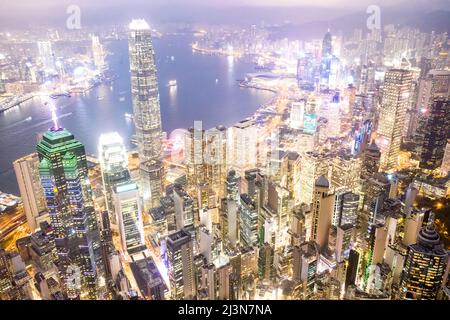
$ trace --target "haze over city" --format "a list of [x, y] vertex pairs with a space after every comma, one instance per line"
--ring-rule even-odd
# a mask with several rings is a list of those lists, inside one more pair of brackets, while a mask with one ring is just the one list
[[[208, 317], [220, 311], [227, 316], [268, 316], [277, 313], [271, 302], [283, 299], [291, 309], [312, 300], [450, 300], [450, 10], [449, 1], [364, 0], [360, 1], [252, 0], [114, 0], [108, 1], [2, 0], [0, 4], [0, 231], [0, 300], [160, 300], [185, 301], [168, 312]], [[229, 301], [218, 309], [209, 308], [210, 300]]]

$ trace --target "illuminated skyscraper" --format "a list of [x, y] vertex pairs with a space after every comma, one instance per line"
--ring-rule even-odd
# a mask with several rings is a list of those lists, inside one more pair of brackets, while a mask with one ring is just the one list
[[199, 127], [195, 126], [188, 129], [185, 135], [185, 158], [188, 188], [195, 188], [199, 184], [205, 181], [205, 165], [203, 157], [204, 152], [205, 148], [204, 133], [205, 131]]
[[320, 69], [320, 84], [323, 85], [328, 86], [329, 78], [330, 78], [331, 64], [333, 56], [332, 55], [332, 37], [330, 31], [328, 30], [324, 37], [322, 44], [322, 49], [321, 60], [322, 58]]
[[216, 127], [205, 131], [205, 150], [204, 159], [206, 167], [206, 177], [209, 184], [219, 197], [223, 197], [225, 192], [224, 185], [227, 175], [227, 131], [225, 127], [221, 126]]
[[352, 190], [357, 190], [360, 184], [361, 159], [353, 156], [345, 152], [338, 152], [337, 154], [332, 156], [331, 165], [331, 184], [332, 188], [346, 187]]
[[299, 102], [293, 102], [291, 105], [290, 122], [290, 126], [295, 129], [301, 129], [303, 128], [303, 124], [305, 111], [305, 101], [301, 101]]
[[335, 196], [333, 194], [329, 194], [330, 186], [328, 180], [324, 176], [320, 176], [315, 182], [314, 193], [312, 204], [312, 217], [311, 240], [317, 243], [317, 244], [321, 250], [324, 249], [328, 242], [329, 231], [332, 224], [332, 218], [334, 203]]
[[106, 207], [112, 217], [113, 222], [116, 222], [114, 215], [114, 205], [112, 197], [112, 192], [115, 185], [131, 180], [128, 168], [128, 157], [122, 139], [116, 131], [112, 133], [104, 134], [100, 136], [98, 149], [99, 153], [99, 160], [102, 174], [102, 178], [106, 203]]
[[312, 202], [314, 189], [314, 183], [321, 175], [328, 176], [329, 166], [329, 158], [325, 155], [314, 152], [308, 152], [302, 155], [301, 161], [300, 178], [300, 196], [299, 203], [304, 203], [309, 205]]
[[377, 173], [379, 169], [380, 163], [381, 154], [380, 150], [376, 144], [374, 140], [366, 149], [363, 154], [361, 173], [361, 178], [366, 179], [367, 179]]
[[359, 195], [351, 192], [346, 188], [340, 188], [335, 190], [335, 200], [333, 216], [332, 222], [333, 226], [342, 226], [347, 224], [355, 226], [358, 215]]
[[184, 189], [178, 186], [175, 186], [172, 196], [173, 202], [174, 200], [175, 216], [177, 230], [180, 230], [184, 228], [191, 230], [194, 225], [194, 200], [188, 195]]
[[44, 68], [47, 71], [55, 70], [55, 61], [53, 52], [52, 47], [52, 43], [49, 41], [39, 41], [37, 44], [40, 58]]
[[444, 151], [444, 155], [441, 168], [441, 174], [445, 176], [450, 172], [450, 139], [447, 139], [446, 146]]
[[398, 164], [398, 160], [404, 125], [406, 111], [410, 103], [410, 96], [412, 77], [411, 71], [398, 69], [392, 69], [386, 72], [385, 77], [380, 115], [378, 129], [377, 145], [381, 148], [381, 169], [385, 171], [395, 170]]
[[436, 98], [430, 106], [424, 113], [429, 113], [421, 119], [421, 125], [424, 128], [419, 128], [422, 133], [418, 148], [420, 161], [419, 166], [424, 169], [435, 169], [441, 166], [443, 161], [446, 144], [450, 133], [450, 100], [447, 98]]
[[[424, 169], [434, 169], [440, 166], [445, 146], [445, 141], [448, 137], [448, 128], [450, 120], [450, 113], [447, 102], [450, 100], [450, 71], [446, 70], [431, 70], [425, 74], [420, 79], [415, 112], [416, 114], [412, 124], [416, 148], [415, 152], [420, 162], [420, 167]], [[434, 127], [434, 131], [429, 129]]]
[[38, 226], [41, 219], [46, 219], [49, 215], [45, 215], [46, 209], [46, 203], [43, 190], [41, 184], [39, 173], [39, 159], [38, 154], [34, 153], [16, 160], [13, 164], [20, 192], [21, 197], [24, 207], [25, 214], [27, 218], [27, 222], [31, 232], [33, 233]]
[[227, 143], [228, 149], [227, 153], [228, 157], [227, 159], [230, 166], [235, 169], [239, 176], [243, 176], [245, 171], [246, 170], [255, 168], [257, 161], [257, 130], [255, 122], [251, 120], [243, 120], [232, 127], [228, 129], [228, 136]]
[[138, 190], [137, 186], [134, 182], [129, 181], [117, 184], [112, 189], [115, 210], [115, 214], [117, 218], [122, 245], [123, 250], [129, 254], [133, 254], [146, 249], [145, 245], [141, 205], [139, 199]]
[[103, 46], [100, 42], [99, 37], [95, 35], [92, 35], [91, 39], [92, 53], [95, 67], [99, 70], [101, 71], [104, 69], [105, 65], [105, 53], [103, 47]]
[[448, 259], [448, 254], [441, 244], [439, 235], [435, 229], [434, 220], [434, 214], [430, 214], [427, 224], [420, 232], [416, 244], [409, 245], [401, 280], [401, 291], [406, 299], [432, 300], [435, 299], [440, 288]]
[[258, 216], [255, 203], [251, 199], [247, 194], [242, 194], [240, 204], [240, 237], [242, 245], [248, 246], [252, 246], [257, 244], [258, 236]]
[[[71, 133], [64, 129], [58, 127], [55, 122], [55, 126], [45, 133], [37, 148], [40, 161], [39, 168], [41, 180], [54, 233], [58, 258], [57, 262], [63, 289], [67, 297], [72, 298], [82, 297], [86, 294], [91, 299], [96, 299], [98, 292], [98, 277], [103, 271], [102, 257], [100, 251], [99, 231], [96, 215], [94, 210], [84, 147]], [[72, 275], [80, 272], [81, 282], [79, 287], [77, 280]]]
[[139, 156], [140, 164], [140, 190], [144, 203], [144, 210], [146, 213], [150, 209], [158, 206], [162, 191], [163, 172], [162, 157], [162, 139], [160, 107], [158, 86], [155, 61], [150, 28], [146, 21], [141, 19], [131, 21], [129, 27], [130, 31], [129, 36], [129, 52], [131, 76], [131, 87], [134, 118]]
[[193, 241], [190, 234], [183, 229], [180, 230], [167, 236], [167, 258], [169, 266], [169, 278], [172, 298], [176, 300], [187, 299], [185, 300], [193, 299], [196, 295], [196, 282], [193, 258]]

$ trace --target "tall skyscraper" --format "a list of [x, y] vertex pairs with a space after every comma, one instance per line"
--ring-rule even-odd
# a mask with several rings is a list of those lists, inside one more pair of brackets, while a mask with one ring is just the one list
[[46, 203], [43, 190], [41, 184], [39, 173], [39, 158], [36, 152], [29, 155], [16, 160], [15, 160], [13, 164], [24, 208], [25, 214], [27, 218], [27, 222], [31, 232], [33, 233], [39, 225], [40, 220], [47, 218], [46, 211]]
[[441, 244], [440, 237], [435, 229], [433, 212], [428, 219], [427, 225], [421, 229], [418, 236], [417, 243], [408, 246], [408, 251], [403, 270], [401, 281], [401, 291], [406, 299], [431, 300], [435, 299], [440, 288], [448, 259], [448, 254]]
[[194, 188], [206, 180], [205, 163], [203, 157], [204, 151], [205, 149], [204, 130], [196, 126], [188, 129], [185, 135], [185, 157], [186, 169], [188, 188]]
[[300, 172], [300, 194], [299, 203], [304, 203], [309, 205], [312, 201], [314, 192], [314, 186], [315, 182], [321, 175], [328, 176], [329, 168], [329, 164], [330, 160], [328, 156], [315, 152], [308, 152], [302, 155], [301, 161]]
[[205, 131], [205, 150], [204, 159], [206, 166], [206, 175], [208, 183], [214, 191], [219, 197], [223, 197], [225, 192], [224, 185], [227, 175], [227, 129], [223, 126], [218, 126], [216, 127]]
[[55, 70], [55, 63], [54, 54], [52, 48], [52, 43], [49, 41], [40, 41], [37, 43], [39, 55], [43, 66], [45, 70], [46, 71], [50, 71]]
[[114, 185], [112, 189], [115, 211], [117, 218], [122, 245], [123, 250], [129, 254], [133, 254], [146, 249], [144, 237], [142, 210], [139, 198], [137, 185], [134, 182], [129, 181]]
[[410, 103], [410, 93], [411, 89], [412, 75], [410, 71], [401, 69], [390, 69], [385, 75], [382, 100], [378, 128], [377, 144], [380, 148], [381, 152], [381, 170], [388, 171], [394, 170], [397, 166], [403, 132], [406, 111]]
[[413, 124], [414, 130], [414, 140], [416, 147], [415, 153], [420, 163], [420, 167], [424, 169], [434, 169], [440, 166], [445, 146], [445, 141], [449, 136], [448, 128], [450, 120], [450, 111], [448, 111], [448, 102], [450, 99], [450, 71], [444, 70], [430, 70], [420, 81], [416, 104], [416, 116]]
[[227, 159], [230, 166], [235, 169], [239, 176], [243, 176], [245, 171], [246, 170], [255, 168], [257, 161], [257, 130], [255, 122], [251, 120], [243, 120], [232, 127], [228, 129], [228, 136], [227, 143], [228, 149], [227, 153], [228, 157]]
[[420, 122], [424, 128], [420, 130], [423, 134], [421, 136], [422, 138], [418, 146], [420, 163], [419, 164], [420, 168], [433, 170], [441, 166], [444, 156], [445, 149], [450, 132], [450, 100], [447, 98], [436, 98], [427, 110], [423, 111], [429, 114]]
[[303, 124], [305, 111], [305, 106], [306, 102], [303, 100], [304, 101], [294, 102], [291, 104], [290, 121], [290, 126], [295, 129], [301, 129], [303, 128]]
[[140, 190], [144, 203], [144, 211], [148, 212], [149, 209], [157, 207], [162, 194], [163, 169], [162, 158], [162, 136], [160, 106], [158, 86], [154, 53], [150, 28], [146, 21], [142, 19], [132, 20], [129, 26], [129, 52], [131, 76], [131, 87], [134, 118], [139, 156], [140, 164]]
[[381, 154], [380, 150], [376, 144], [374, 140], [373, 140], [371, 144], [367, 147], [363, 154], [362, 159], [361, 178], [366, 179], [367, 179], [372, 176], [376, 173], [378, 172], [380, 165]]
[[333, 217], [332, 222], [333, 226], [342, 226], [348, 224], [355, 226], [357, 221], [358, 213], [359, 195], [351, 192], [344, 188], [339, 189], [335, 190], [335, 196]]
[[318, 245], [321, 250], [325, 248], [328, 243], [328, 239], [330, 228], [332, 224], [332, 217], [335, 197], [333, 194], [329, 194], [330, 186], [328, 180], [324, 176], [320, 176], [315, 183], [312, 205], [312, 218], [311, 239]]
[[126, 152], [123, 140], [117, 132], [100, 135], [98, 150], [99, 154], [99, 159], [106, 202], [106, 208], [110, 214], [113, 222], [115, 222], [114, 209], [114, 205], [112, 196], [113, 188], [119, 184], [130, 180], [130, 174], [128, 168], [128, 156]]
[[333, 58], [332, 53], [332, 37], [330, 31], [328, 30], [323, 39], [322, 46], [322, 50], [321, 59], [322, 59], [320, 67], [320, 84], [328, 87], [329, 77], [330, 79], [331, 63]]
[[123, 251], [129, 254], [139, 252], [145, 249], [145, 245], [143, 227], [142, 208], [137, 185], [132, 181], [128, 167], [128, 156], [123, 143], [123, 140], [117, 132], [102, 134], [99, 140], [99, 157], [106, 203], [106, 207], [114, 223], [118, 225]]
[[196, 282], [193, 257], [193, 241], [190, 234], [186, 230], [182, 229], [167, 236], [167, 255], [169, 274], [169, 278], [172, 298], [176, 300], [185, 299], [193, 299], [196, 295]]
[[241, 243], [246, 246], [252, 246], [257, 244], [258, 236], [258, 215], [255, 204], [250, 197], [246, 194], [242, 194], [240, 204], [240, 233]]
[[441, 168], [440, 170], [442, 175], [446, 176], [450, 171], [450, 139], [447, 139], [446, 146], [444, 152], [444, 156], [442, 162]]
[[100, 238], [97, 220], [93, 205], [84, 145], [77, 141], [71, 133], [64, 129], [59, 127], [55, 120], [55, 125], [49, 131], [45, 132], [37, 147], [40, 162], [39, 171], [54, 234], [58, 259], [57, 263], [64, 293], [69, 298], [83, 298], [96, 299], [98, 295], [98, 277], [103, 273], [103, 265], [100, 250]]
[[92, 54], [95, 67], [100, 71], [104, 70], [105, 64], [105, 54], [103, 46], [100, 42], [99, 37], [95, 35], [92, 35], [91, 38]]

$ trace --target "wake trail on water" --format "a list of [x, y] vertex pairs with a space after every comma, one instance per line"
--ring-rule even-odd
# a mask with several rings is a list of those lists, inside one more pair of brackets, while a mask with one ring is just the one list
[[[42, 121], [37, 123], [30, 126], [27, 126], [20, 130], [15, 132], [18, 133], [23, 131], [27, 131], [33, 128], [35, 128], [41, 126], [45, 124], [51, 123], [54, 121], [51, 119], [47, 119], [49, 120]], [[59, 119], [65, 118], [72, 115], [74, 113], [70, 112], [58, 116], [58, 120]], [[18, 123], [17, 123], [7, 127], [9, 128], [17, 126]], [[18, 122], [23, 122], [28, 120], [26, 119], [24, 120]]]
[[27, 118], [23, 120], [21, 120], [4, 128], [1, 129], [3, 130], [0, 130], [1, 131], [5, 131], [15, 127], [23, 123], [31, 121], [33, 119], [30, 117], [28, 118]]

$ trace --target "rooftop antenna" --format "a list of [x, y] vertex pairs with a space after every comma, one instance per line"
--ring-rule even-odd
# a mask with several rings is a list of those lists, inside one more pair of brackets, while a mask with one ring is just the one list
[[53, 126], [54, 127], [50, 129], [53, 131], [57, 131], [59, 130], [58, 119], [56, 112], [56, 108], [54, 104], [51, 102], [49, 102], [50, 109], [52, 116]]

